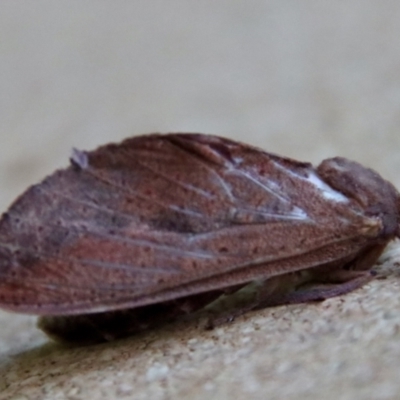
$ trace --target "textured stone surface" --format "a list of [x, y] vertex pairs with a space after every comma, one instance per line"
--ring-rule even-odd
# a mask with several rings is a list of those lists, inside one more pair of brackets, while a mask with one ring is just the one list
[[[105, 1], [55, 2], [39, 0], [32, 2], [3, 1], [0, 16], [0, 115], [1, 127], [0, 166], [0, 207], [2, 211], [26, 187], [67, 162], [71, 147], [87, 149], [134, 134], [155, 131], [193, 131], [219, 134], [256, 144], [268, 150], [314, 162], [333, 155], [344, 155], [374, 168], [400, 188], [400, 136], [398, 132], [400, 101], [399, 64], [400, 4], [393, 1], [376, 2], [371, 0], [338, 2], [252, 1]], [[118, 342], [86, 348], [69, 348], [51, 343], [34, 327], [34, 318], [0, 312], [0, 399], [190, 399], [398, 399], [400, 356], [399, 273], [400, 255], [399, 244], [394, 244], [381, 260], [385, 279], [376, 280], [354, 293], [318, 304], [290, 306], [252, 312], [212, 331], [203, 331], [200, 321], [180, 322]]]

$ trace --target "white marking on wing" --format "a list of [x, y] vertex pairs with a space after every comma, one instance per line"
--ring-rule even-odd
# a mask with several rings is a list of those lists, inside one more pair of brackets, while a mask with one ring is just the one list
[[176, 247], [176, 245], [163, 244], [159, 243], [152, 242], [151, 240], [142, 239], [138, 239], [127, 236], [119, 235], [115, 233], [111, 235], [104, 232], [102, 232], [91, 229], [90, 233], [100, 237], [104, 237], [112, 241], [123, 243], [128, 243], [134, 246], [141, 247], [146, 247], [154, 250], [172, 254], [177, 257], [191, 257], [205, 259], [211, 259], [215, 258], [215, 254], [209, 252], [192, 250], [187, 250], [181, 247]]
[[290, 213], [290, 217], [291, 219], [306, 220], [311, 220], [306, 212], [302, 209], [296, 206], [293, 206], [293, 208]]
[[318, 177], [315, 173], [311, 172], [310, 173], [306, 179], [309, 182], [315, 186], [327, 200], [332, 200], [338, 202], [348, 202], [348, 198], [341, 193], [335, 190], [328, 185]]
[[[212, 165], [210, 166], [209, 160], [203, 158], [203, 157], [196, 155], [191, 151], [185, 148], [174, 142], [169, 142], [174, 146], [190, 158], [192, 163], [197, 164], [203, 167], [210, 175], [210, 181], [217, 184], [222, 190], [226, 197], [234, 204], [235, 204], [237, 200], [233, 194], [230, 187], [214, 168]], [[218, 153], [209, 146], [209, 151], [213, 153], [219, 160], [222, 160], [224, 166], [228, 166], [228, 161]]]
[[168, 207], [170, 208], [170, 209], [187, 215], [199, 218], [204, 218], [204, 214], [187, 208], [172, 205]]
[[204, 190], [188, 183], [183, 181], [178, 180], [171, 176], [167, 174], [164, 174], [160, 171], [156, 170], [148, 165], [142, 162], [137, 158], [135, 161], [137, 164], [153, 173], [153, 174], [170, 182], [174, 185], [174, 184], [178, 186], [182, 187], [187, 190], [192, 191], [196, 193], [201, 196], [205, 197], [209, 199], [211, 198], [215, 198], [215, 196]]
[[292, 219], [301, 220], [306, 220], [310, 219], [307, 214], [303, 210], [296, 206], [294, 206], [290, 211], [282, 213], [273, 212], [266, 212], [261, 209], [251, 209], [243, 208], [240, 210], [246, 213], [259, 215], [265, 217], [266, 219], [277, 220], [277, 219], [282, 220], [294, 220]]
[[265, 190], [267, 192], [276, 197], [280, 200], [286, 203], [290, 203], [290, 200], [279, 193], [276, 190], [277, 185], [274, 185], [274, 189], [268, 186], [264, 183], [258, 180], [252, 176], [252, 174], [246, 171], [240, 170], [232, 169], [228, 172], [230, 172], [236, 175], [240, 175], [243, 176], [253, 183]]
[[[287, 205], [291, 203], [291, 199], [285, 196], [285, 194], [278, 183], [272, 180], [268, 179], [267, 182], [268, 184], [254, 177], [256, 173], [252, 173], [252, 171], [249, 171], [232, 168], [228, 171], [233, 174], [242, 176], [261, 188]], [[292, 204], [291, 210], [288, 210], [285, 214], [273, 213], [275, 214], [264, 213], [262, 209], [258, 210], [259, 213], [263, 215], [269, 215], [273, 218], [286, 219], [306, 220], [310, 220], [310, 219], [306, 212], [300, 208]]]
[[211, 175], [210, 180], [214, 182], [220, 187], [227, 198], [234, 204], [235, 204], [237, 200], [233, 194], [230, 186], [219, 173], [202, 161], [198, 160], [197, 160]]
[[305, 177], [300, 174], [298, 174], [287, 168], [284, 168], [282, 165], [275, 161], [272, 161], [275, 166], [279, 169], [285, 171], [285, 173], [303, 181], [309, 182], [312, 185], [318, 190], [325, 199], [330, 200], [337, 202], [348, 202], [348, 198], [341, 193], [335, 190], [324, 182], [319, 176], [312, 171], [308, 171], [308, 175]]

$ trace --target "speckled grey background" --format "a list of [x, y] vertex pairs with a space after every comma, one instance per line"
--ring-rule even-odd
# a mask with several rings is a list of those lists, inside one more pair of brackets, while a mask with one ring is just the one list
[[[352, 0], [335, 2], [283, 0], [265, 1], [121, 0], [37, 1], [7, 0], [0, 3], [0, 208], [2, 212], [21, 191], [55, 169], [67, 164], [71, 146], [87, 149], [131, 135], [155, 131], [191, 131], [219, 134], [255, 144], [271, 151], [314, 162], [333, 155], [345, 155], [376, 169], [400, 188], [400, 134], [400, 3], [395, 1]], [[399, 275], [394, 272], [386, 280], [375, 281], [353, 294], [319, 304], [284, 307], [254, 312], [211, 332], [203, 332], [196, 323], [176, 324], [117, 343], [82, 349], [63, 348], [52, 344], [34, 328], [33, 318], [0, 313], [0, 399], [108, 399], [112, 398], [143, 399], [396, 399], [400, 390]], [[396, 245], [385, 257], [385, 266], [389, 271], [400, 255]]]

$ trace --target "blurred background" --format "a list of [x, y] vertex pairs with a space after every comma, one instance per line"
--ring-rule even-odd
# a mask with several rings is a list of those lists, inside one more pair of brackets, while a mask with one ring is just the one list
[[[0, 213], [29, 185], [37, 182], [57, 168], [66, 167], [72, 146], [86, 150], [133, 135], [152, 132], [199, 132], [216, 134], [251, 143], [269, 151], [316, 163], [327, 157], [338, 155], [349, 157], [375, 169], [400, 188], [400, 22], [400, 2], [393, 0], [302, 1], [292, 0], [202, 0], [57, 0], [1, 0], [0, 10]], [[320, 388], [319, 381], [311, 378], [319, 373], [326, 379], [337, 373], [332, 385], [337, 390], [343, 380], [367, 391], [371, 376], [380, 381], [387, 373], [380, 374], [382, 349], [372, 334], [376, 359], [368, 359], [371, 343], [360, 340], [353, 359], [347, 347], [333, 352], [343, 358], [325, 369], [325, 361], [314, 364], [297, 360], [289, 380], [294, 382], [299, 371], [313, 364], [316, 370], [308, 377], [309, 387]], [[17, 353], [47, 341], [34, 327], [33, 318], [0, 313], [0, 348], [2, 356]], [[0, 389], [14, 385], [31, 386], [29, 371], [23, 358], [14, 373], [7, 367]], [[271, 378], [269, 367], [265, 366], [264, 375], [245, 377], [247, 386], [277, 383], [277, 394], [283, 387], [292, 390], [296, 399], [297, 385], [286, 386]], [[182, 380], [188, 384], [197, 376], [201, 386], [203, 377], [194, 363]], [[400, 354], [397, 338], [389, 347], [385, 338], [386, 356]], [[385, 393], [398, 393], [399, 388], [396, 379], [387, 379]], [[259, 342], [269, 358], [278, 347], [272, 339], [270, 349], [262, 337]], [[54, 385], [51, 364], [41, 370], [49, 385]], [[248, 363], [243, 368], [252, 368], [254, 357], [265, 355], [257, 350], [248, 356]], [[381, 387], [376, 385], [376, 394], [344, 398], [380, 398]], [[369, 371], [359, 370], [359, 354], [366, 358], [363, 365], [371, 366]], [[60, 380], [66, 364], [76, 367], [77, 361], [65, 363], [60, 356]], [[326, 360], [313, 352], [315, 344], [310, 342], [311, 360]], [[399, 367], [388, 363], [388, 370], [396, 374]], [[232, 362], [227, 362], [214, 370], [221, 371]], [[328, 343], [321, 351], [337, 348]], [[229, 384], [220, 386], [227, 391], [232, 381], [228, 374]], [[382, 326], [370, 322], [365, 329]], [[96, 369], [96, 358], [87, 360]], [[295, 349], [303, 337], [292, 342]], [[47, 398], [56, 398], [51, 390]], [[127, 371], [135, 372], [131, 363]], [[265, 365], [265, 358], [258, 365]]]
[[66, 165], [72, 146], [87, 150], [111, 141], [118, 141], [128, 136], [151, 132], [187, 131], [217, 134], [252, 143], [270, 151], [313, 162], [332, 155], [341, 155], [353, 158], [379, 170], [383, 175], [400, 186], [397, 172], [400, 168], [398, 125], [400, 121], [400, 3], [393, 1], [371, 1], [322, 2], [317, 0], [301, 2], [295, 0], [243, 1], [227, 0], [211, 1], [163, 0], [107, 1], [102, 0], [58, 1], [19, 1], [7, 0], [0, 3], [0, 210], [4, 210], [17, 194], [58, 167]]

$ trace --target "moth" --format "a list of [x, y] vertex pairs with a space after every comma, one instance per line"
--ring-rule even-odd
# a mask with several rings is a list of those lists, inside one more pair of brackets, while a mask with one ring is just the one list
[[110, 340], [198, 310], [224, 294], [236, 292], [251, 282], [261, 282], [257, 298], [244, 311], [275, 305], [317, 301], [347, 293], [370, 281], [375, 274], [371, 269], [389, 241], [400, 236], [400, 195], [393, 186], [374, 171], [347, 159], [338, 157], [325, 160], [318, 166], [275, 155], [251, 146], [221, 137], [199, 134], [151, 134], [127, 139], [119, 144], [109, 144], [90, 152], [74, 150], [69, 168], [57, 171], [21, 195], [2, 216], [0, 222], [0, 307], [10, 311], [40, 315], [39, 326], [52, 337], [73, 342], [92, 342]]

